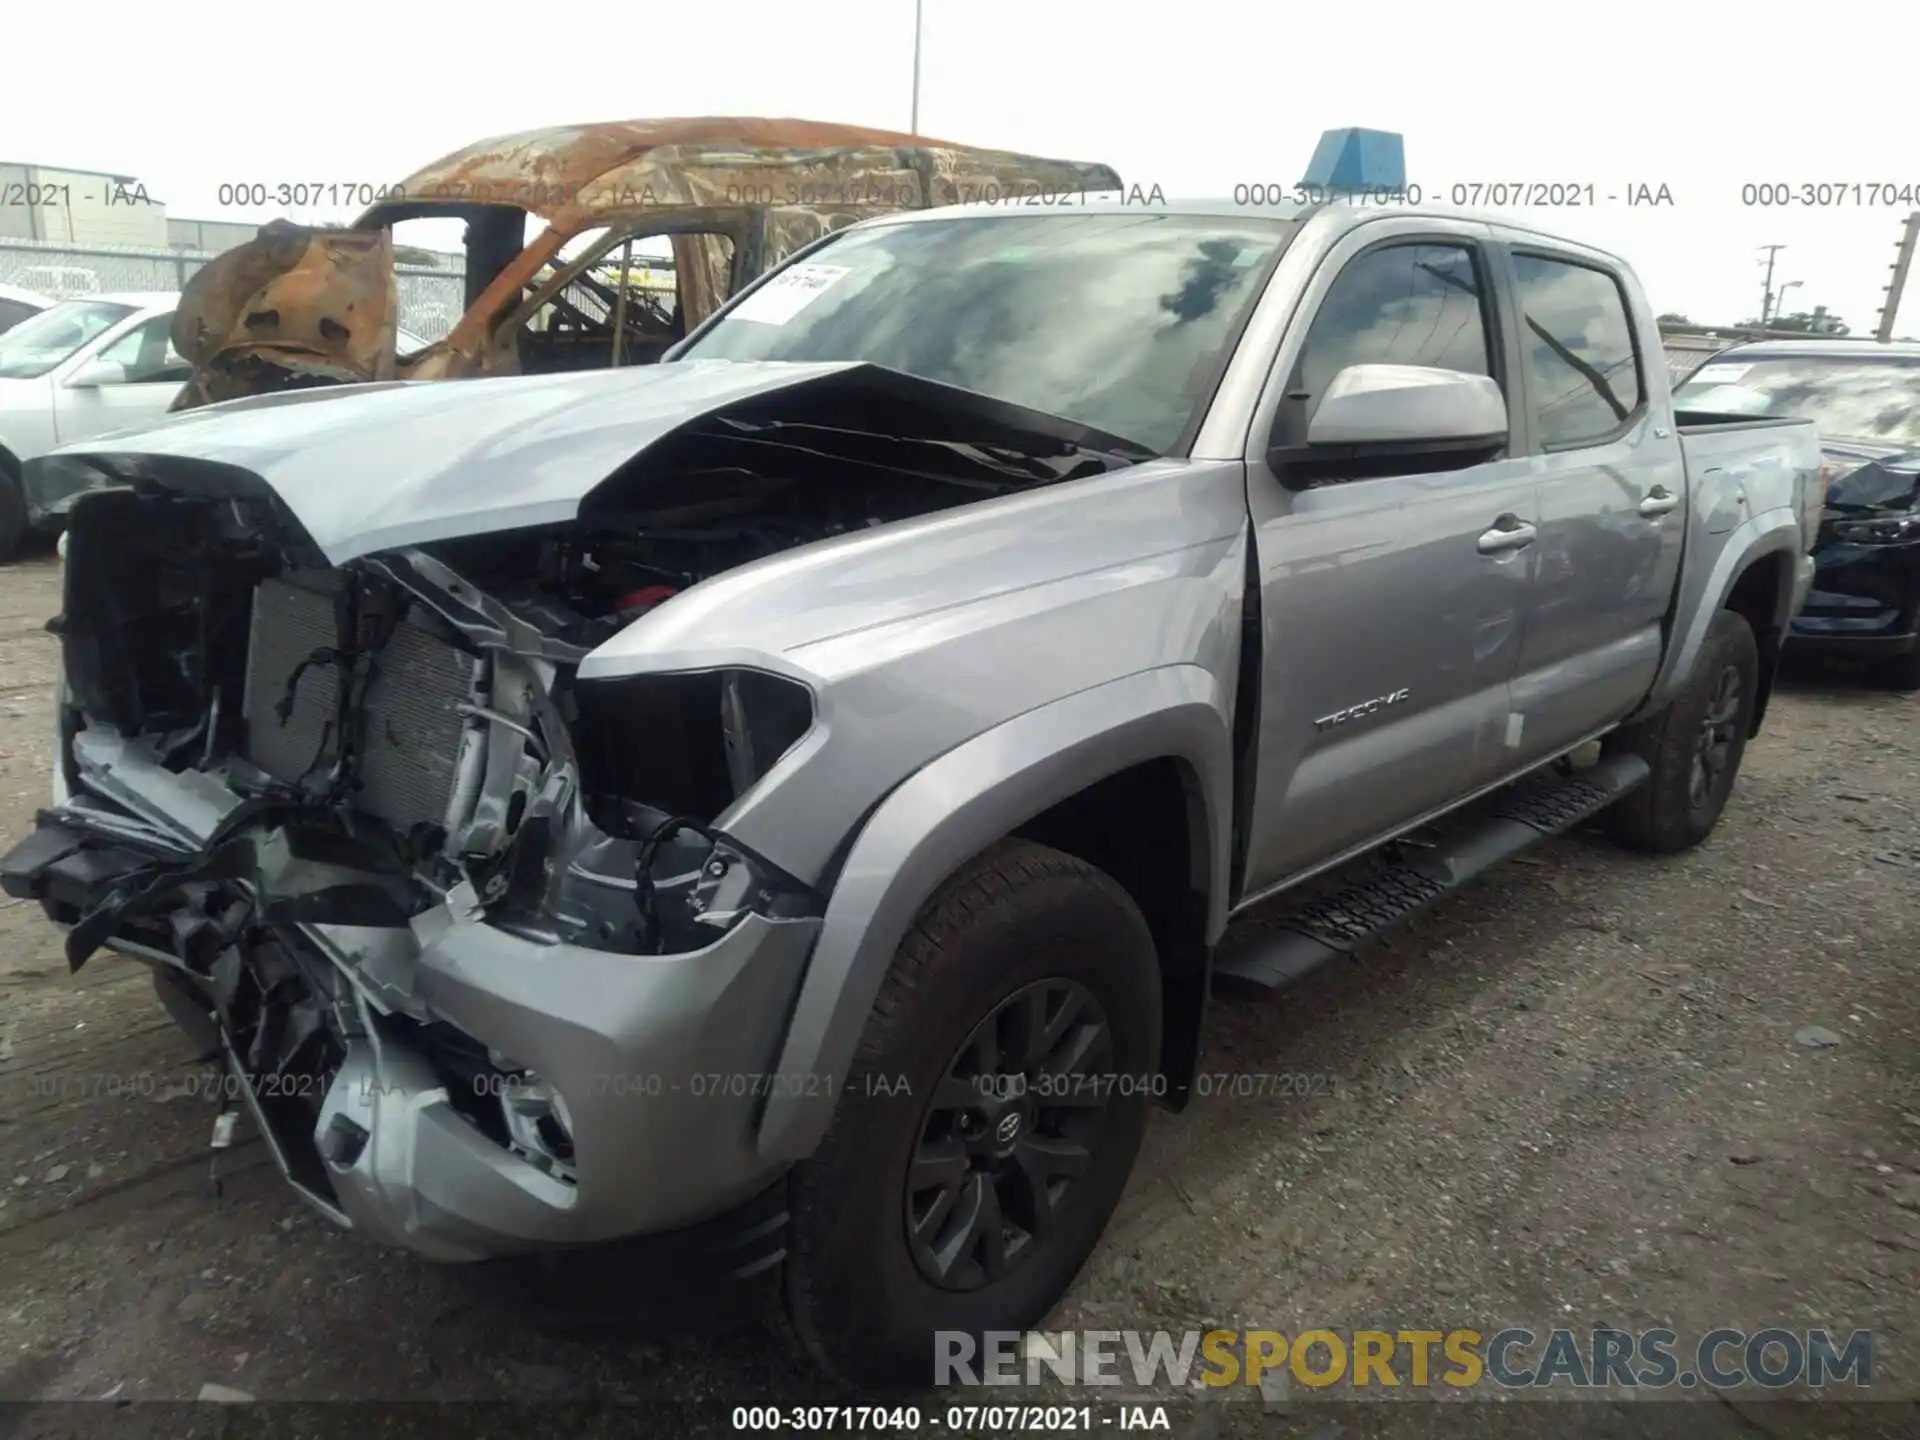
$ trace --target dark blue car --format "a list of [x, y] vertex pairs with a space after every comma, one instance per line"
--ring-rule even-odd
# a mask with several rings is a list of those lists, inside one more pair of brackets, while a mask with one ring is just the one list
[[1768, 341], [1735, 346], [1714, 356], [1675, 392], [1676, 407], [1729, 414], [1792, 416], [1814, 420], [1822, 443], [1827, 496], [1815, 552], [1815, 586], [1791, 630], [1791, 651], [1819, 650], [1867, 659], [1887, 683], [1903, 690], [1920, 689], [1920, 345], [1851, 340]]

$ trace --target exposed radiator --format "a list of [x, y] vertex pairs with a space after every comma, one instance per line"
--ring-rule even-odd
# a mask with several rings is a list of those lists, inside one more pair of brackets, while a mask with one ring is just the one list
[[[455, 707], [470, 701], [479, 661], [421, 628], [402, 622], [378, 656], [366, 701], [366, 719], [352, 805], [403, 831], [420, 822], [443, 824], [452, 791], [464, 720]], [[328, 733], [342, 677], [334, 666], [310, 665], [300, 674], [289, 719], [283, 725], [276, 711], [300, 662], [335, 640], [332, 596], [275, 578], [261, 583], [254, 597], [246, 687], [246, 759], [279, 780], [298, 783], [313, 768], [325, 740], [330, 753], [336, 738]]]

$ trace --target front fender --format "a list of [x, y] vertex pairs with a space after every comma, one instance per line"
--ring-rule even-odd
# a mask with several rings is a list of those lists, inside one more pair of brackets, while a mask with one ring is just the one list
[[[1795, 561], [1802, 540], [1798, 517], [1789, 507], [1764, 510], [1722, 536], [1709, 537], [1720, 543], [1708, 562], [1683, 565], [1667, 652], [1648, 697], [1630, 719], [1651, 715], [1669, 703], [1691, 674], [1715, 614], [1724, 607], [1741, 575], [1757, 560], [1780, 553]], [[1775, 626], [1784, 633], [1803, 587], [1795, 577], [1776, 595]], [[1798, 576], [1798, 568], [1789, 564], [1790, 577]]]
[[1230, 706], [1213, 674], [1195, 665], [1178, 665], [1138, 672], [1024, 713], [953, 749], [903, 782], [879, 805], [858, 835], [832, 893], [788, 1030], [758, 1134], [758, 1151], [769, 1160], [800, 1160], [817, 1148], [830, 1124], [836, 1091], [847, 1071], [891, 960], [916, 915], [942, 882], [965, 861], [1059, 801], [1131, 766], [1168, 756], [1186, 766], [1197, 789], [1207, 833], [1192, 837], [1205, 864], [1209, 945], [1225, 926], [1231, 818], [1232, 762]]

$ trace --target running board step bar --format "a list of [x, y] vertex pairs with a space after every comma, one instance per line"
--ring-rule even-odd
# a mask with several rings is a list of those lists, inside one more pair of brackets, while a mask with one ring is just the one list
[[1483, 801], [1430, 851], [1404, 862], [1389, 864], [1344, 889], [1268, 919], [1252, 919], [1229, 929], [1215, 952], [1213, 986], [1221, 993], [1264, 993], [1283, 988], [1322, 965], [1347, 954], [1460, 889], [1501, 862], [1551, 836], [1569, 831], [1646, 782], [1651, 774], [1644, 758], [1620, 753], [1572, 775], [1550, 774], [1524, 781]]

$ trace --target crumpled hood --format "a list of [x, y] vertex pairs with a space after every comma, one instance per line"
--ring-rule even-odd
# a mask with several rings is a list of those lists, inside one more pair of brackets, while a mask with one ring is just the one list
[[[787, 417], [805, 423], [816, 404], [851, 403], [862, 431], [881, 438], [920, 439], [962, 450], [1000, 449], [1021, 455], [1028, 480], [1079, 473], [1092, 458], [1100, 469], [1136, 463], [1152, 455], [1131, 442], [1053, 415], [865, 362], [692, 361], [598, 371], [476, 380], [459, 384], [384, 382], [253, 396], [167, 416], [148, 427], [66, 446], [27, 464], [24, 485], [32, 513], [51, 518], [90, 488], [142, 482], [238, 496], [265, 486], [333, 566], [377, 551], [573, 520], [592, 493], [649, 448], [691, 424], [741, 408], [740, 419], [751, 422], [744, 403], [782, 394]], [[914, 435], [915, 416], [940, 416], [946, 440]]]
[[1905, 511], [1912, 507], [1920, 490], [1920, 451], [1873, 454], [1869, 451], [1859, 451], [1829, 444], [1826, 448], [1826, 458], [1830, 464], [1853, 467], [1830, 484], [1826, 498], [1827, 505], [1844, 510], [1891, 508]]
[[259, 477], [274, 491], [333, 565], [383, 549], [573, 519], [586, 495], [634, 455], [687, 423], [738, 401], [866, 367], [853, 362], [814, 363], [698, 361], [600, 371], [476, 380], [456, 385], [390, 382], [255, 396], [164, 417], [149, 427], [61, 448], [27, 466], [29, 500], [37, 512], [55, 513], [78, 485], [74, 460], [110, 479], [132, 480], [150, 472], [147, 457], [180, 457], [228, 467]]

